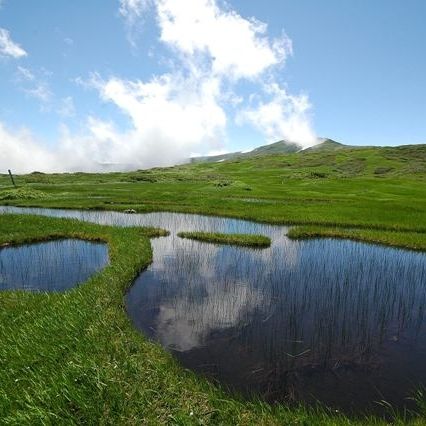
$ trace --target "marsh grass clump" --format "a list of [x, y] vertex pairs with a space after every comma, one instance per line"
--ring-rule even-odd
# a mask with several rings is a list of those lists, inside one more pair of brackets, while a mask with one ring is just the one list
[[0, 191], [0, 200], [29, 200], [29, 199], [33, 200], [37, 199], [37, 200], [49, 198], [48, 194], [42, 191], [30, 188], [21, 187], [21, 188], [11, 189]]
[[224, 234], [220, 233], [198, 232], [181, 232], [177, 235], [182, 238], [191, 239], [199, 241], [220, 244], [225, 244], [261, 248], [265, 248], [271, 246], [271, 239], [268, 237], [260, 235], [238, 234]]

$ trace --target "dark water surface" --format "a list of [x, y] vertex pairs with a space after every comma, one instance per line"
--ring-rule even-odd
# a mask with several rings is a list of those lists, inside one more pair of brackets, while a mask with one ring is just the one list
[[[171, 231], [171, 236], [152, 240], [154, 256], [152, 265], [140, 275], [126, 296], [127, 311], [136, 327], [171, 351], [184, 366], [208, 376], [244, 394], [260, 396], [268, 401], [302, 401], [313, 403], [318, 400], [333, 408], [350, 412], [380, 411], [379, 401], [386, 400], [396, 407], [410, 407], [414, 404], [408, 398], [419, 385], [426, 385], [426, 254], [354, 242], [329, 239], [293, 241], [286, 237], [287, 228], [230, 219], [171, 213], [155, 213], [140, 215], [129, 215], [113, 212], [87, 212], [3, 207], [0, 212], [21, 212], [76, 218], [101, 224], [157, 226]], [[230, 233], [255, 233], [270, 236], [272, 247], [263, 250], [215, 245], [177, 238], [176, 233], [182, 231], [210, 231]]]
[[68, 239], [0, 248], [0, 290], [62, 291], [67, 290], [87, 280], [90, 276], [104, 267], [108, 262], [108, 254], [107, 245], [72, 239]]

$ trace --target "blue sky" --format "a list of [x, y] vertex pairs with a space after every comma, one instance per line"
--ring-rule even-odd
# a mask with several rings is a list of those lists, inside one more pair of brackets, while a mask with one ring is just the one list
[[284, 138], [308, 147], [322, 136], [355, 145], [394, 145], [426, 142], [426, 28], [426, 2], [419, 0], [396, 1], [286, 0], [228, 0], [128, 0], [52, 1], [0, 0], [0, 169], [13, 168], [18, 171], [102, 170], [106, 163], [116, 168], [147, 167], [172, 164], [191, 155], [248, 149]]

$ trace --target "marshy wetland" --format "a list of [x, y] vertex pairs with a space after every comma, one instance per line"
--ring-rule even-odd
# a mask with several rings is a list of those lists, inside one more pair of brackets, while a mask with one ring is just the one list
[[[305, 402], [313, 406], [318, 400], [333, 409], [352, 414], [387, 411], [385, 401], [396, 408], [415, 408], [412, 396], [426, 381], [426, 322], [424, 316], [426, 305], [426, 256], [421, 253], [345, 240], [317, 239], [304, 241], [292, 240], [286, 236], [288, 228], [233, 219], [174, 213], [125, 214], [114, 212], [37, 209], [2, 207], [2, 213], [26, 213], [76, 219], [104, 225], [160, 227], [169, 231], [170, 235], [152, 240], [153, 263], [143, 271], [125, 294], [125, 308], [134, 326], [173, 354], [182, 365], [206, 376], [239, 393], [271, 402]], [[213, 244], [180, 238], [178, 232], [216, 232], [237, 234], [262, 235], [271, 239], [271, 247], [260, 249]]]
[[[218, 163], [194, 164], [124, 173], [29, 174], [16, 177], [17, 189], [11, 188], [8, 175], [0, 175], [0, 204], [54, 209], [2, 208], [3, 213], [34, 213], [30, 215], [0, 215], [0, 244], [24, 244], [60, 238], [102, 242], [108, 246], [109, 264], [83, 284], [64, 292], [0, 291], [0, 419], [11, 424], [67, 423], [114, 424], [304, 424], [308, 425], [393, 424], [423, 425], [426, 412], [424, 385], [424, 336], [423, 309], [426, 238], [425, 146], [391, 148], [364, 148], [282, 155], [268, 155]], [[176, 236], [180, 234], [243, 244], [258, 241], [258, 234], [272, 241], [260, 249], [195, 241]], [[155, 211], [208, 214], [201, 216], [151, 212]], [[139, 226], [160, 226], [171, 234], [162, 231]], [[407, 251], [365, 242], [418, 250]], [[378, 166], [392, 171], [377, 175]], [[126, 209], [145, 214], [121, 214]]]
[[4, 247], [0, 249], [0, 290], [60, 291], [65, 291], [86, 281], [90, 276], [99, 271], [108, 263], [108, 251], [105, 244], [72, 239], [34, 243], [25, 245]]

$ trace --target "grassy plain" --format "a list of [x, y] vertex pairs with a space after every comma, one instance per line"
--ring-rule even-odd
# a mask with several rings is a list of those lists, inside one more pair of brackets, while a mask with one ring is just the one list
[[[149, 238], [158, 235], [158, 231], [138, 228], [112, 228], [57, 219], [25, 216], [0, 216], [0, 245], [69, 236], [107, 241], [110, 251], [111, 265], [81, 286], [65, 294], [35, 294], [23, 292], [0, 292], [0, 420], [6, 424], [270, 424], [338, 425], [343, 424], [388, 424], [384, 420], [362, 417], [354, 420], [321, 408], [315, 409], [269, 405], [258, 402], [248, 402], [229, 395], [213, 385], [178, 366], [171, 356], [154, 343], [148, 341], [132, 327], [123, 307], [123, 294], [140, 270], [148, 265], [152, 256]], [[52, 175], [35, 173], [15, 178], [20, 190], [13, 190], [6, 175], [0, 175], [0, 204], [28, 206], [119, 210], [134, 209], [139, 212], [158, 211], [173, 211], [221, 215], [274, 223], [302, 225], [291, 230], [292, 237], [335, 236], [426, 250], [426, 146], [408, 146], [397, 148], [370, 148], [265, 156], [219, 163], [193, 164], [125, 173], [95, 174], [78, 173]], [[418, 416], [410, 419], [389, 409], [389, 418], [396, 424], [425, 424], [426, 408], [423, 402]]]

